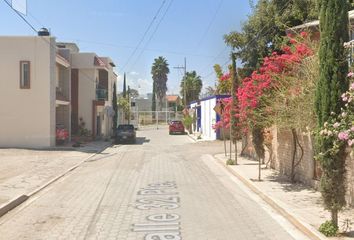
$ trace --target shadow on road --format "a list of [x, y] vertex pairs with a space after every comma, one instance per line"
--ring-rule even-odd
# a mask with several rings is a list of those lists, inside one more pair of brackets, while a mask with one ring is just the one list
[[136, 141], [135, 143], [125, 142], [115, 143], [114, 147], [115, 146], [120, 145], [143, 145], [145, 143], [149, 143], [150, 141], [150, 139], [146, 139], [146, 137], [136, 137]]
[[136, 139], [136, 143], [134, 144], [139, 145], [143, 145], [145, 143], [149, 143], [150, 141], [150, 139], [148, 139], [145, 137], [137, 137]]

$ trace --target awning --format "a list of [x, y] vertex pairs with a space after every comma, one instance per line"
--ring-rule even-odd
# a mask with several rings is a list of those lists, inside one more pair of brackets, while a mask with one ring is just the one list
[[106, 67], [106, 65], [99, 57], [95, 56], [94, 59], [94, 65], [100, 67]]

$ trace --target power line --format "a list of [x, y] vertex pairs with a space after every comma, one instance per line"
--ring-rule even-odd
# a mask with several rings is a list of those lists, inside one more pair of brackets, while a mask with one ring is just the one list
[[[219, 58], [211, 55], [208, 55], [192, 53], [180, 52], [176, 51], [164, 50], [153, 49], [149, 48], [145, 48], [144, 51], [157, 52], [169, 54], [179, 55], [188, 56], [200, 57], [207, 58], [214, 58], [212, 59]], [[69, 41], [80, 42], [97, 45], [105, 46], [115, 48], [125, 48], [134, 49], [135, 47], [133, 46], [121, 45], [109, 43], [93, 41], [80, 39], [73, 38], [73, 39], [68, 38]], [[138, 50], [142, 50], [144, 48], [138, 48]]]
[[[33, 25], [22, 16], [19, 12], [12, 8], [11, 3], [6, 0], [2, 0], [22, 19], [28, 26], [30, 26], [31, 29], [38, 34], [38, 32]], [[40, 38], [48, 44], [51, 48], [56, 49], [57, 49], [57, 46], [53, 44], [49, 41], [44, 36], [40, 36]], [[84, 72], [80, 71], [82, 72], [79, 73], [87, 77], [86, 78], [86, 79], [96, 84], [98, 85], [96, 86], [100, 86], [100, 84], [95, 81], [97, 80], [92, 80], [90, 76]]]
[[210, 67], [209, 66], [209, 65], [214, 63], [214, 61], [220, 57], [221, 57], [221, 55], [225, 53], [225, 52], [228, 48], [228, 46], [225, 46], [223, 50], [222, 50], [214, 57], [210, 63], [203, 68], [202, 68], [201, 72], [205, 72], [203, 71], [205, 70]]
[[[216, 72], [212, 71], [210, 73], [202, 77], [204, 79], [209, 77]], [[229, 62], [231, 60], [228, 59], [225, 63], [221, 65], [221, 68], [225, 67]]]
[[135, 65], [138, 61], [152, 39], [157, 31], [161, 23], [165, 17], [171, 6], [174, 0], [171, 0], [163, 15], [158, 23], [155, 28], [153, 33], [151, 35], [147, 42], [145, 44], [143, 48], [138, 56], [136, 60], [133, 64], [130, 69], [135, 66]]
[[218, 14], [219, 11], [223, 3], [223, 0], [220, 0], [220, 1], [214, 14], [205, 31], [199, 41], [197, 46], [200, 47], [209, 31]]
[[[43, 27], [44, 25], [33, 15], [28, 11], [27, 6], [25, 6], [22, 4], [20, 3], [22, 2], [17, 1], [17, 5], [21, 6], [22, 7], [26, 8], [26, 14], [24, 15], [27, 15], [31, 17], [39, 26]], [[12, 6], [11, 7], [12, 9]]]
[[11, 3], [6, 0], [2, 0], [19, 16], [34, 32], [38, 33], [38, 32], [34, 26], [24, 17], [17, 11], [12, 7]]
[[142, 37], [138, 43], [136, 47], [132, 53], [128, 58], [126, 62], [123, 66], [123, 70], [127, 66], [133, 56], [136, 52], [139, 47], [144, 40], [146, 36], [153, 24], [157, 18], [157, 17], [161, 11], [163, 7], [166, 2], [166, 0], [163, 0], [163, 1], [154, 16], [147, 28]]
[[[267, 26], [265, 24], [263, 27], [258, 33], [252, 40], [248, 42], [244, 48], [245, 49], [247, 49], [250, 45], [252, 43], [260, 37], [260, 35]], [[288, 7], [291, 2], [292, 1], [290, 1], [286, 3], [280, 11], [281, 12], [286, 8]], [[213, 71], [204, 76], [204, 78], [206, 78], [210, 76], [215, 72]], [[272, 27], [268, 29], [269, 30], [264, 33], [262, 34], [266, 34], [275, 28], [275, 26]], [[227, 62], [222, 65], [223, 68], [229, 61], [230, 60], [228, 60]], [[275, 15], [274, 18], [272, 19], [275, 19]]]

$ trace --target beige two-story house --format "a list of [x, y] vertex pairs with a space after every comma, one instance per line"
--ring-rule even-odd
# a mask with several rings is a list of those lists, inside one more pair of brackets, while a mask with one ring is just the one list
[[56, 140], [55, 136], [57, 125], [68, 130], [70, 136], [71, 126], [71, 121], [70, 114], [71, 110], [70, 101], [70, 90], [71, 84], [70, 63], [69, 58], [65, 57], [57, 48], [55, 38], [48, 35], [46, 36], [4, 36], [0, 37], [0, 53], [2, 57], [0, 60], [0, 98], [1, 102], [0, 113], [0, 147], [46, 147], [55, 146]]
[[0, 36], [0, 54], [4, 57], [0, 58], [0, 98], [1, 102], [0, 113], [0, 147], [24, 147], [35, 148], [52, 147], [56, 145], [56, 129], [64, 129], [68, 134], [69, 142], [72, 134], [78, 134], [79, 128], [84, 128], [88, 134], [94, 138], [109, 138], [112, 134], [112, 123], [113, 111], [112, 104], [113, 84], [118, 79], [113, 70], [115, 66], [112, 60], [107, 57], [100, 57], [93, 53], [81, 53], [76, 43], [57, 43], [54, 37], [47, 32], [40, 36]]
[[83, 129], [95, 138], [109, 138], [112, 134], [112, 124], [113, 110], [112, 106], [113, 90], [113, 84], [117, 81], [117, 76], [113, 70], [115, 66], [112, 60], [107, 57], [100, 57], [94, 53], [87, 53], [77, 52], [71, 54], [71, 86], [72, 126], [72, 130], [73, 134], [80, 134]]

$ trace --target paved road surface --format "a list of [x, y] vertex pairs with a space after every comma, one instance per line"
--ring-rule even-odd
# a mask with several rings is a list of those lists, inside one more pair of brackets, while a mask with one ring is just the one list
[[166, 129], [138, 131], [138, 143], [134, 145], [117, 145], [109, 148], [62, 179], [38, 194], [24, 204], [0, 219], [0, 239], [107, 239], [134, 240], [138, 239], [157, 240], [171, 239], [200, 240], [268, 239], [272, 240], [307, 239], [250, 193], [226, 172], [211, 156], [222, 151], [222, 144], [217, 142], [194, 143], [188, 136], [169, 136]]

